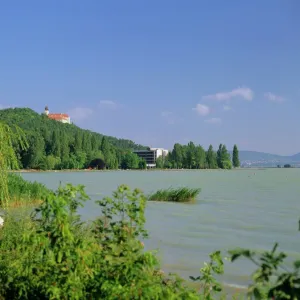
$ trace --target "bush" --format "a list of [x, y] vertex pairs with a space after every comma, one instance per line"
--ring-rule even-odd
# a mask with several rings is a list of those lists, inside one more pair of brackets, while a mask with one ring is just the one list
[[239, 248], [229, 251], [230, 257], [232, 262], [241, 257], [243, 257], [249, 260], [258, 267], [252, 275], [252, 283], [248, 289], [248, 294], [251, 299], [300, 299], [300, 260], [295, 260], [292, 268], [288, 268], [285, 264], [285, 260], [287, 256], [284, 252], [278, 252], [277, 250], [278, 244], [276, 243], [271, 251], [266, 251], [261, 254], [251, 250]]
[[199, 294], [194, 290], [187, 287], [183, 280], [175, 276], [165, 276], [159, 267], [158, 260], [154, 253], [144, 251], [141, 239], [147, 237], [147, 233], [144, 229], [145, 219], [144, 214], [146, 198], [139, 190], [130, 191], [128, 187], [122, 186], [113, 194], [113, 198], [105, 198], [97, 202], [102, 209], [102, 216], [90, 225], [82, 222], [77, 214], [77, 210], [87, 198], [82, 186], [75, 187], [69, 184], [65, 188], [60, 187], [56, 193], [49, 193], [44, 201], [35, 211], [31, 218], [21, 218], [21, 223], [16, 216], [11, 214], [7, 215], [5, 225], [0, 231], [0, 298], [9, 299], [199, 299]]
[[194, 201], [196, 197], [197, 197], [201, 190], [200, 188], [196, 188], [178, 187], [180, 188], [176, 188], [162, 189], [150, 195], [148, 199], [150, 201], [157, 201], [176, 202], [189, 202]]

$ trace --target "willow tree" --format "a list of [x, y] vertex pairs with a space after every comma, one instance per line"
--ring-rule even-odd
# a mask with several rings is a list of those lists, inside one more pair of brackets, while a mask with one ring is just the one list
[[8, 170], [18, 169], [19, 165], [16, 153], [14, 149], [14, 145], [19, 145], [23, 151], [28, 147], [24, 132], [20, 128], [16, 126], [10, 126], [0, 121], [0, 206], [5, 209], [8, 205], [9, 200], [8, 183]]

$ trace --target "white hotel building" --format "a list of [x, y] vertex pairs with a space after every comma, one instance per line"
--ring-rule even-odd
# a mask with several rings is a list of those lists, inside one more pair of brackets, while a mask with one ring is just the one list
[[167, 156], [169, 151], [165, 149], [161, 148], [151, 148], [148, 150], [138, 150], [132, 151], [135, 153], [140, 157], [146, 160], [147, 167], [153, 168], [151, 167], [156, 167], [156, 159], [162, 156], [164, 157]]

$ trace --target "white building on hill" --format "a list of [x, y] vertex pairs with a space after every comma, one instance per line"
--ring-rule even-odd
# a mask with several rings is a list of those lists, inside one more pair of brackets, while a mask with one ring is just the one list
[[44, 113], [51, 119], [64, 123], [72, 124], [71, 123], [70, 116], [68, 114], [60, 113], [49, 113], [48, 105], [47, 107], [46, 105]]

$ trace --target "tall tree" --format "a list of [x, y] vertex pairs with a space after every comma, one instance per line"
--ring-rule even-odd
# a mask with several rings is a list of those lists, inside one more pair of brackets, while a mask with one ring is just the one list
[[82, 144], [83, 140], [82, 133], [79, 131], [77, 131], [75, 135], [74, 148], [75, 151], [73, 152], [80, 151], [82, 150]]
[[205, 168], [206, 160], [206, 155], [205, 151], [202, 146], [201, 147], [200, 145], [196, 147], [195, 152], [196, 168], [199, 169], [203, 169]]
[[232, 165], [230, 155], [228, 151], [227, 150], [226, 145], [222, 144], [220, 144], [217, 153], [217, 164], [219, 168], [224, 169], [231, 169]]
[[110, 151], [110, 145], [106, 137], [103, 137], [101, 143], [101, 150], [104, 155], [104, 156], [108, 155], [108, 154]]
[[174, 165], [172, 161], [172, 154], [170, 151], [164, 158], [163, 166], [164, 168], [168, 168], [169, 169], [174, 167]]
[[240, 167], [239, 153], [237, 145], [235, 144], [233, 148], [233, 155], [232, 159], [233, 167], [235, 168]]
[[182, 168], [183, 160], [183, 149], [181, 144], [175, 143], [172, 153], [172, 157], [176, 168]]
[[21, 157], [21, 161], [23, 168], [38, 169], [44, 169], [43, 165], [45, 156], [45, 143], [43, 138], [38, 134], [31, 134], [27, 136], [28, 145], [29, 145], [26, 150], [22, 151]]
[[156, 161], [156, 168], [160, 169], [164, 168], [165, 164], [165, 158], [162, 156], [161, 156], [157, 158]]
[[70, 152], [69, 144], [68, 140], [68, 136], [63, 132], [61, 132], [61, 156], [60, 154], [61, 162], [61, 167], [64, 168], [69, 168]]
[[217, 164], [218, 168], [222, 168], [222, 149], [223, 145], [221, 144], [220, 144], [217, 152], [217, 156], [216, 161], [217, 159]]
[[52, 139], [51, 152], [55, 157], [61, 157], [61, 143], [59, 131], [55, 130], [54, 130], [52, 135]]
[[91, 134], [88, 132], [84, 132], [83, 136], [82, 145], [82, 149], [86, 152], [88, 157], [89, 157], [92, 150], [91, 138]]
[[91, 145], [92, 151], [96, 151], [100, 150], [100, 148], [101, 138], [100, 140], [97, 136], [93, 135], [92, 134], [91, 141]]
[[207, 168], [212, 169], [216, 169], [218, 167], [216, 154], [213, 149], [213, 147], [214, 146], [210, 145], [208, 150], [206, 154], [206, 162]]
[[187, 161], [187, 165], [186, 167], [190, 169], [194, 169], [196, 166], [196, 148], [194, 143], [193, 142], [189, 142], [187, 146], [187, 152], [186, 157]]
[[106, 137], [103, 137], [101, 143], [101, 152], [103, 153], [104, 159], [105, 162], [107, 167], [110, 168], [110, 164], [112, 159], [112, 157], [110, 149], [111, 148], [109, 143]]
[[230, 154], [227, 150], [226, 145], [222, 145], [221, 154], [221, 168], [224, 169], [230, 169], [232, 168], [231, 157], [230, 159]]

